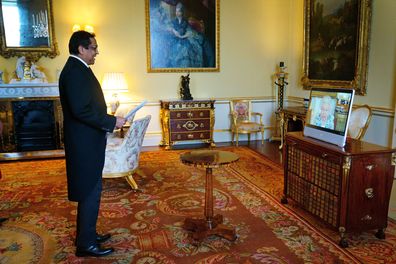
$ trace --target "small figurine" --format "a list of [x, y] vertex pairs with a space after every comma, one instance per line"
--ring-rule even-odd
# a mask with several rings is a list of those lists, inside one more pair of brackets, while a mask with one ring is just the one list
[[16, 71], [15, 69], [17, 79], [21, 80], [22, 78], [23, 80], [24, 74], [24, 70], [26, 59], [23, 55], [22, 57], [18, 58], [17, 60], [16, 67]]
[[30, 72], [31, 76], [32, 79], [36, 79], [40, 81], [41, 82], [47, 82], [46, 76], [45, 74], [38, 65], [32, 62], [32, 64], [30, 68]]
[[189, 83], [190, 80], [189, 73], [185, 76], [181, 75], [181, 83], [180, 92], [180, 96], [182, 100], [193, 100], [193, 98], [190, 92]]
[[30, 63], [27, 61], [25, 61], [24, 65], [23, 74], [23, 78], [21, 78], [25, 81], [30, 81], [32, 78], [31, 79]]

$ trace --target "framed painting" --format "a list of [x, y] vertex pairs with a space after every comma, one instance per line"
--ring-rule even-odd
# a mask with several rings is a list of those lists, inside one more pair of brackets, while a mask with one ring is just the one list
[[146, 12], [146, 30], [147, 52], [147, 72], [202, 72], [219, 71], [219, 0], [145, 0]]
[[302, 84], [305, 89], [309, 89], [313, 87], [338, 88], [354, 88], [356, 94], [365, 95], [366, 91], [368, 60], [370, 27], [371, 19], [371, 0], [305, 0], [304, 35], [304, 74], [302, 78]]

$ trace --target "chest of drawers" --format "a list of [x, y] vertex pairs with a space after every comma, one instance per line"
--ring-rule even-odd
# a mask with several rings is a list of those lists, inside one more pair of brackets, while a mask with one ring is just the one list
[[191, 141], [195, 141], [197, 140], [214, 146], [213, 137], [213, 129], [215, 120], [214, 115], [214, 100], [166, 100], [160, 100], [161, 105], [160, 114], [162, 130], [162, 136], [161, 146], [165, 146], [166, 149], [170, 149], [176, 142]]
[[341, 238], [340, 243], [341, 247], [347, 247], [346, 232], [358, 232], [367, 230], [378, 229], [376, 236], [381, 239], [385, 238], [384, 230], [387, 226], [389, 204], [395, 166], [395, 150], [361, 141], [348, 139], [346, 146], [342, 148], [303, 136], [301, 132], [294, 132], [286, 134], [286, 142], [284, 150], [284, 194], [283, 203], [287, 203], [289, 197], [301, 207], [332, 227], [339, 230]]

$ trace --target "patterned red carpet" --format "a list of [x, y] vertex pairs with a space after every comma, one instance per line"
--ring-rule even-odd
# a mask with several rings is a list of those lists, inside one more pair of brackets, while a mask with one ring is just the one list
[[101, 232], [110, 232], [112, 237], [108, 244], [115, 247], [116, 252], [104, 258], [78, 258], [74, 256], [75, 204], [67, 200], [64, 159], [6, 163], [0, 164], [3, 178], [0, 182], [0, 217], [10, 217], [0, 228], [0, 263], [173, 263], [369, 263], [396, 263], [396, 244], [395, 223], [389, 222], [385, 240], [378, 240], [373, 235], [374, 231], [350, 236], [348, 249], [338, 247], [338, 234], [324, 227], [291, 205], [284, 206], [279, 203], [283, 188], [283, 173], [282, 168], [247, 148], [236, 148], [228, 147], [223, 149], [233, 151], [242, 158], [229, 167], [213, 170], [214, 179], [215, 212], [224, 215], [224, 223], [235, 228], [238, 240], [233, 242], [214, 236], [206, 239], [199, 245], [193, 244], [182, 225], [185, 217], [203, 215], [205, 170], [182, 165], [179, 159], [180, 151], [142, 152], [139, 175], [135, 177], [143, 192], [132, 192], [125, 179], [105, 179], [98, 228]]

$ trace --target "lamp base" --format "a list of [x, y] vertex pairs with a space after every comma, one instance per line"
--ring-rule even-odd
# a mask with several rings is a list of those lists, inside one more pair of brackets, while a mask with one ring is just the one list
[[115, 92], [112, 96], [112, 99], [110, 103], [111, 110], [111, 114], [113, 115], [115, 114], [117, 110], [120, 105], [120, 103], [118, 97], [116, 93]]

